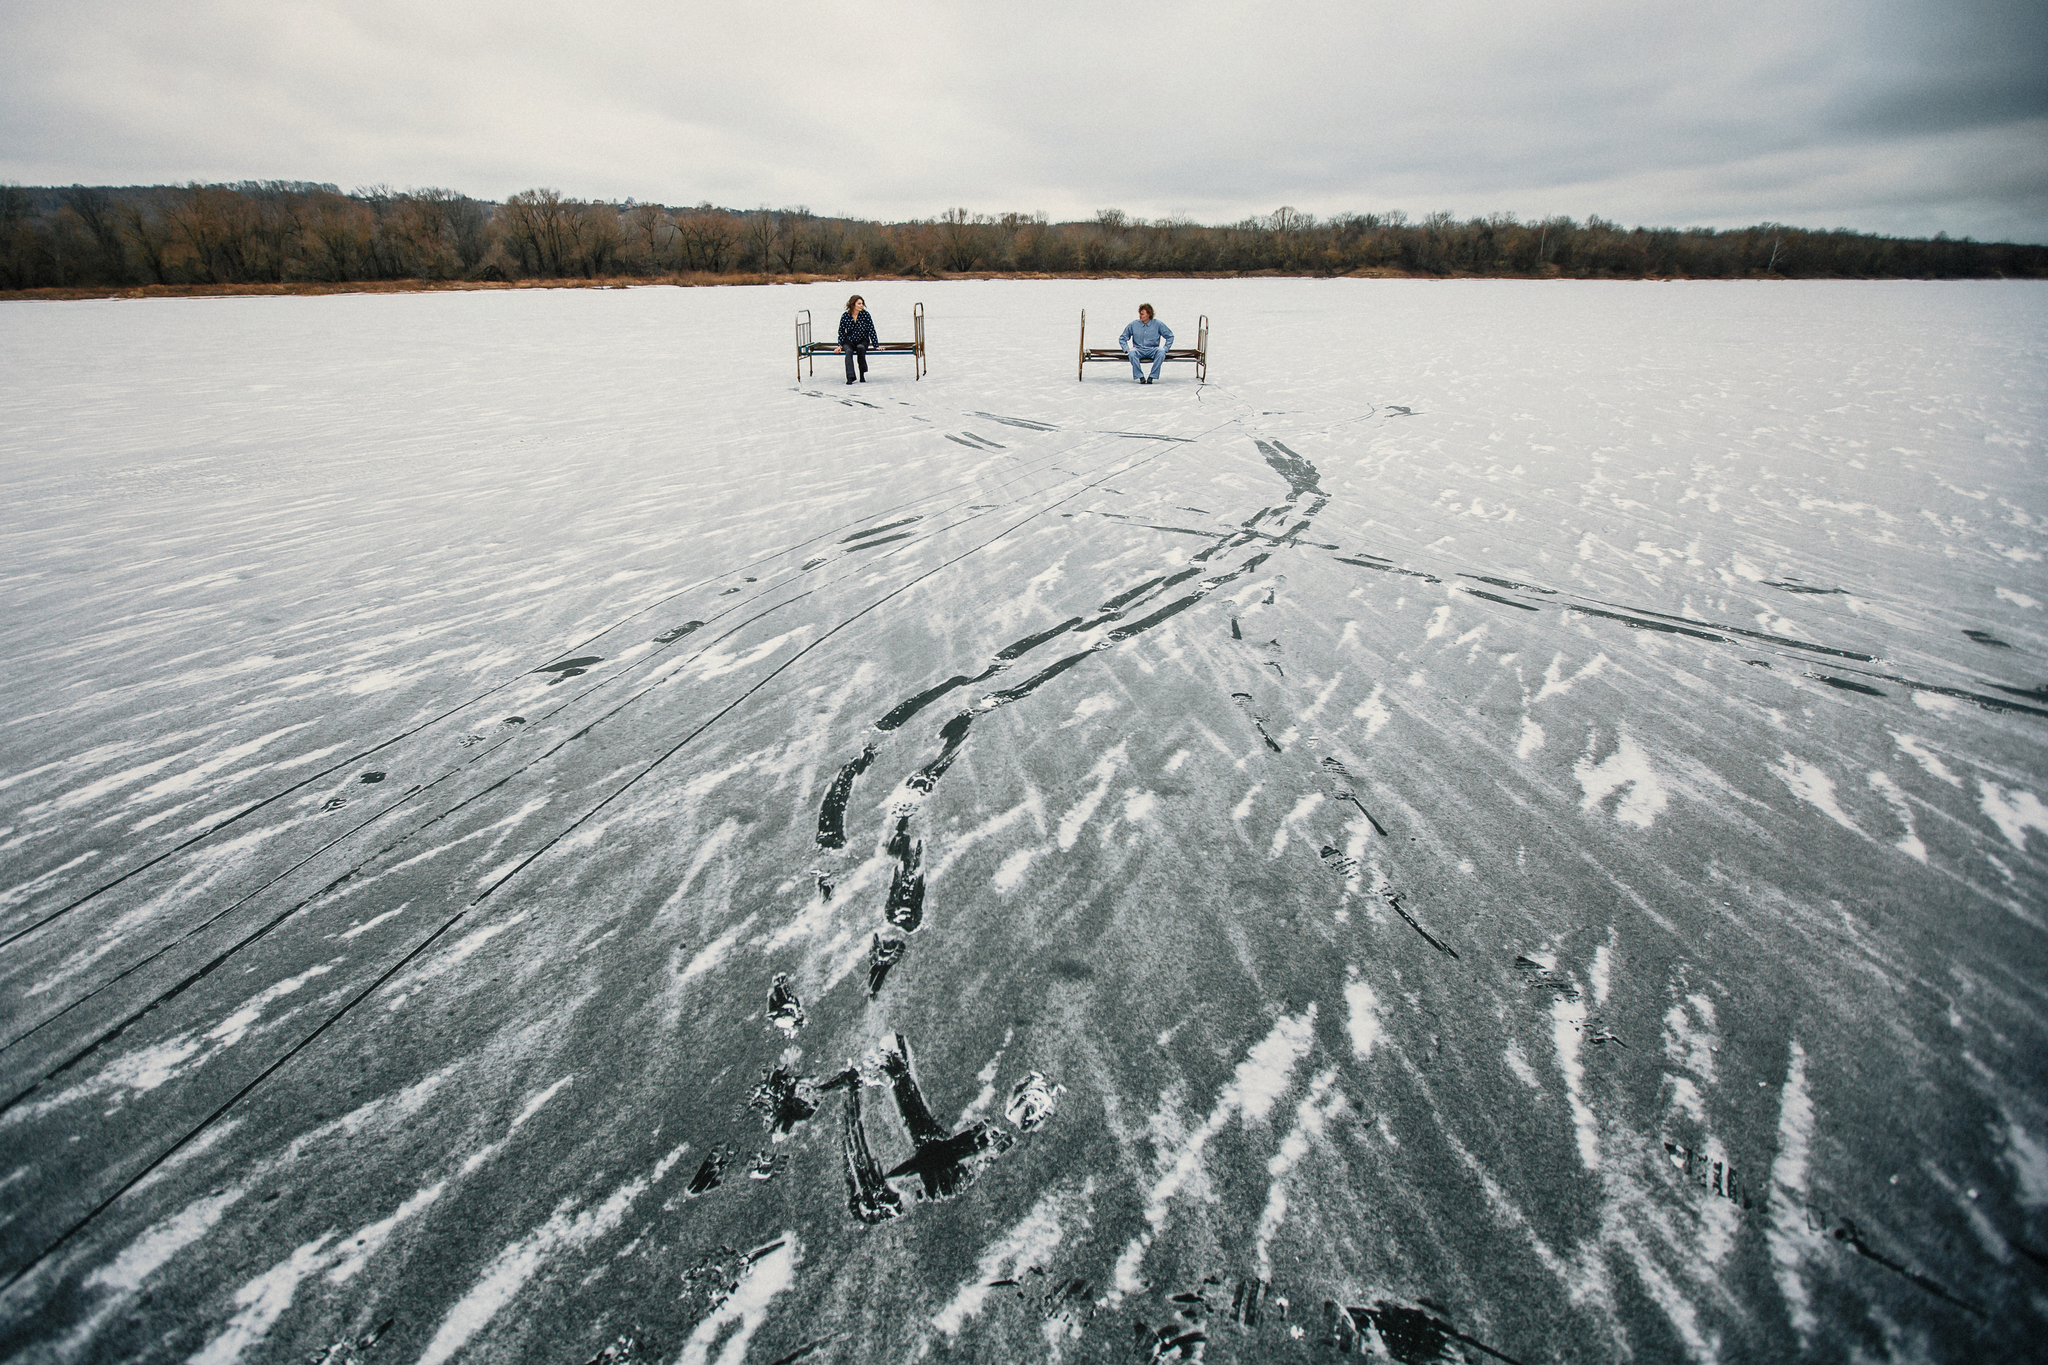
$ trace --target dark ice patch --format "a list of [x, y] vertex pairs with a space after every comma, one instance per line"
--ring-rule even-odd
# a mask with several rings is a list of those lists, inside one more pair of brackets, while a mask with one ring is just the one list
[[1462, 590], [1466, 594], [1526, 611], [1535, 612], [1540, 609], [1534, 605], [1515, 601], [1484, 590], [1467, 588]]
[[922, 519], [922, 516], [914, 516], [858, 531], [842, 539], [841, 544], [848, 544], [914, 523]]
[[767, 998], [765, 1014], [767, 1021], [787, 1035], [792, 1036], [803, 1027], [807, 1020], [801, 1001], [791, 984], [787, 973], [777, 973], [773, 978]]
[[704, 621], [692, 620], [667, 630], [653, 638], [652, 643], [667, 644], [683, 638], [706, 624]]
[[1725, 636], [1705, 631], [1630, 615], [1622, 614], [1571, 603], [1567, 609], [1575, 613], [1622, 622], [1631, 628], [1689, 637], [1711, 642], [1728, 643]]
[[1536, 592], [1555, 596], [1556, 590], [1522, 582], [1484, 575], [1461, 573], [1459, 576], [1506, 589]]
[[1530, 988], [1570, 1001], [1578, 1001], [1580, 993], [1570, 979], [1557, 971], [1523, 955], [1517, 955], [1513, 965], [1523, 976], [1526, 983]]
[[602, 661], [602, 656], [582, 656], [563, 660], [532, 670], [532, 674], [543, 674], [552, 673], [557, 675], [549, 681], [550, 686], [572, 677], [583, 675], [590, 666]]
[[875, 729], [886, 732], [896, 730], [932, 702], [961, 687], [985, 681], [1000, 671], [1003, 665], [999, 662], [977, 675], [956, 675], [899, 703], [875, 723]]
[[1331, 1343], [1347, 1353], [1363, 1344], [1358, 1335], [1370, 1332], [1378, 1337], [1387, 1354], [1402, 1365], [1416, 1365], [1468, 1359], [1462, 1350], [1450, 1355], [1453, 1342], [1469, 1346], [1509, 1365], [1523, 1365], [1520, 1361], [1459, 1330], [1455, 1325], [1420, 1308], [1413, 1308], [1382, 1299], [1367, 1307], [1349, 1306], [1339, 1312], [1333, 1300], [1324, 1304], [1331, 1323]]
[[1366, 558], [1335, 556], [1337, 562], [1379, 571], [1414, 577], [1433, 584], [1442, 583], [1441, 579], [1428, 573], [1398, 566], [1390, 562], [1376, 562], [1378, 557]]
[[1289, 484], [1291, 492], [1288, 500], [1291, 504], [1305, 494], [1324, 496], [1319, 486], [1319, 475], [1313, 464], [1283, 444], [1254, 439], [1254, 443], [1268, 464]]
[[1039, 645], [1080, 624], [1084, 618], [1075, 616], [1057, 625], [1018, 640], [998, 651], [994, 657], [998, 661], [1011, 661]]
[[897, 862], [885, 908], [885, 919], [908, 934], [920, 928], [924, 913], [925, 879], [921, 869], [922, 842], [911, 840], [909, 816], [900, 816], [885, 850]]
[[888, 1182], [870, 1147], [862, 1112], [862, 1081], [857, 1071], [850, 1068], [823, 1088], [844, 1088], [847, 1096], [842, 1133], [842, 1157], [850, 1211], [859, 1222], [874, 1225], [899, 1217], [904, 1211], [901, 1197]]
[[1459, 958], [1459, 954], [1447, 944], [1427, 931], [1401, 903], [1401, 893], [1391, 891], [1383, 892], [1383, 899], [1403, 920], [1433, 947], [1455, 960]]
[[865, 746], [861, 755], [842, 766], [821, 804], [817, 839], [819, 846], [826, 848], [841, 848], [845, 845], [844, 814], [855, 781], [872, 763], [876, 755], [875, 745]]
[[2010, 649], [2011, 644], [1985, 630], [1966, 628], [1961, 632], [1973, 642], [1992, 647]]
[[706, 1157], [689, 1184], [687, 1192], [693, 1196], [700, 1196], [718, 1187], [722, 1182], [728, 1156], [723, 1148], [714, 1148]]
[[1835, 689], [1882, 698], [1889, 695], [1879, 689], [1860, 683], [1845, 679], [1813, 672], [1808, 672], [1802, 675], [1811, 680], [1818, 681]]
[[1283, 752], [1282, 748], [1265, 730], [1263, 718], [1254, 713], [1252, 695], [1245, 693], [1233, 693], [1232, 697], [1251, 722], [1265, 744], [1274, 753]]
[[997, 415], [990, 413], [977, 411], [970, 414], [1013, 427], [1042, 432], [1051, 432], [1059, 429], [1055, 426], [1027, 419]]
[[906, 942], [898, 939], [885, 939], [877, 932], [873, 934], [868, 960], [868, 996], [871, 1001], [877, 996], [891, 969], [903, 959], [907, 950]]
[[798, 1077], [788, 1065], [778, 1065], [763, 1072], [761, 1081], [750, 1094], [747, 1105], [762, 1114], [771, 1131], [786, 1134], [797, 1124], [812, 1118], [819, 1106], [818, 1089], [814, 1079]]
[[907, 1041], [901, 1033], [895, 1035], [895, 1049], [882, 1054], [882, 1067], [891, 1084], [898, 1111], [916, 1149], [911, 1157], [886, 1173], [886, 1179], [913, 1174], [918, 1175], [927, 1199], [951, 1198], [971, 1183], [980, 1170], [1011, 1146], [1014, 1140], [1005, 1130], [978, 1120], [957, 1134], [948, 1134], [932, 1115], [919, 1086]]

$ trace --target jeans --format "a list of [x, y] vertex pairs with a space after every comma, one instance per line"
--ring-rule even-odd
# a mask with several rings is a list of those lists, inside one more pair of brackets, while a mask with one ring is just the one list
[[846, 377], [849, 382], [853, 382], [856, 377], [855, 368], [858, 362], [860, 376], [864, 379], [867, 369], [864, 349], [849, 346], [843, 348], [845, 360]]
[[1150, 378], [1155, 379], [1159, 376], [1160, 368], [1167, 356], [1168, 348], [1163, 345], [1149, 348], [1142, 347], [1132, 344], [1125, 349], [1132, 365], [1134, 378], [1144, 378], [1140, 362], [1146, 360], [1151, 361], [1151, 369]]

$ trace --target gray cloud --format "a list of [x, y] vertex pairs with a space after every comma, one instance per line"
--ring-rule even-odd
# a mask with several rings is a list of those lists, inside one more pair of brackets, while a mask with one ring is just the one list
[[1748, 1], [1679, 8], [1606, 0], [1514, 5], [1457, 0], [1428, 7], [1315, 0], [1264, 10], [1200, 0], [1162, 9], [1059, 1], [1001, 9], [909, 0], [757, 7], [615, 0], [568, 9], [525, 3], [402, 4], [388, 0], [222, 1], [173, 8], [127, 0], [18, 0], [0, 20], [0, 177], [28, 183], [123, 183], [256, 178], [451, 186], [494, 198], [539, 184], [586, 196], [785, 205], [881, 217], [929, 216], [950, 205], [1084, 217], [1100, 207], [1226, 222], [1288, 203], [1319, 214], [1353, 209], [1601, 215], [1632, 223], [1737, 225], [1767, 220], [2048, 241], [2048, 29], [2037, 0]]

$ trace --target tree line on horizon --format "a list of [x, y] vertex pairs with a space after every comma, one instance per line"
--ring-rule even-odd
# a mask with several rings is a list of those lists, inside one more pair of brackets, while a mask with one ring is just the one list
[[445, 189], [362, 188], [345, 193], [330, 184], [268, 181], [122, 188], [0, 186], [0, 289], [425, 281], [493, 281], [613, 278], [1036, 274], [1276, 274], [1326, 276], [1377, 270], [1416, 274], [1594, 278], [1927, 278], [2048, 277], [2048, 246], [1897, 237], [1767, 223], [1740, 229], [1624, 227], [1596, 216], [1523, 221], [1508, 213], [1459, 220], [1451, 214], [1347, 213], [1320, 219], [1289, 207], [1221, 227], [1171, 217], [1147, 221], [1109, 208], [1087, 221], [1052, 223], [1043, 214], [945, 212], [935, 219], [888, 223], [816, 215], [803, 208], [742, 210], [576, 199], [544, 187], [523, 191], [498, 204]]

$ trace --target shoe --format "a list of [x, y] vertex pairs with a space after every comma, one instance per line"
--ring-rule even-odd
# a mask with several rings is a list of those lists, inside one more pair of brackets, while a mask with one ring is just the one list
[[847, 385], [851, 385], [856, 382], [854, 379], [850, 378], [846, 380]]
[[864, 383], [868, 381], [866, 377], [863, 373], [859, 378], [858, 382]]

